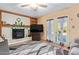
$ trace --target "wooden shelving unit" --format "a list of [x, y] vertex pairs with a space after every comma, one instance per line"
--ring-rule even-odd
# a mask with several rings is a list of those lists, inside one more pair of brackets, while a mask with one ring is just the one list
[[3, 27], [30, 27], [30, 25], [13, 25], [7, 24], [3, 24]]

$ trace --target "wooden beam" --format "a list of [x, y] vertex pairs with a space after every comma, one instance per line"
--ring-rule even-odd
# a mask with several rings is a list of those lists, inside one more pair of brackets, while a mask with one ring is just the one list
[[30, 16], [29, 16], [18, 13], [9, 11], [4, 10], [0, 9], [1, 12], [9, 13], [12, 14], [21, 16], [31, 18], [35, 18]]
[[31, 18], [30, 20], [31, 24], [37, 24], [38, 23], [38, 19], [36, 18]]

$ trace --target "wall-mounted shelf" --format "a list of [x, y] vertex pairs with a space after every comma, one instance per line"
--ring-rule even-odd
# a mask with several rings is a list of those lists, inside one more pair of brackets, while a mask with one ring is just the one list
[[3, 24], [4, 27], [30, 27], [30, 25], [13, 25], [7, 24]]

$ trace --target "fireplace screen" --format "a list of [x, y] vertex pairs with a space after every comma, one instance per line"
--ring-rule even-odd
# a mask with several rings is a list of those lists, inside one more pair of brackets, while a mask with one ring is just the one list
[[24, 38], [24, 29], [12, 29], [12, 38], [15, 39]]

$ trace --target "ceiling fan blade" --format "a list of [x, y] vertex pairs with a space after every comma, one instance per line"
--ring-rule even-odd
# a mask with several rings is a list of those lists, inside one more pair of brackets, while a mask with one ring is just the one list
[[28, 4], [23, 4], [25, 5], [21, 5], [21, 7], [26, 7], [30, 5]]
[[45, 7], [46, 9], [47, 5], [45, 4], [37, 4], [41, 7]]

